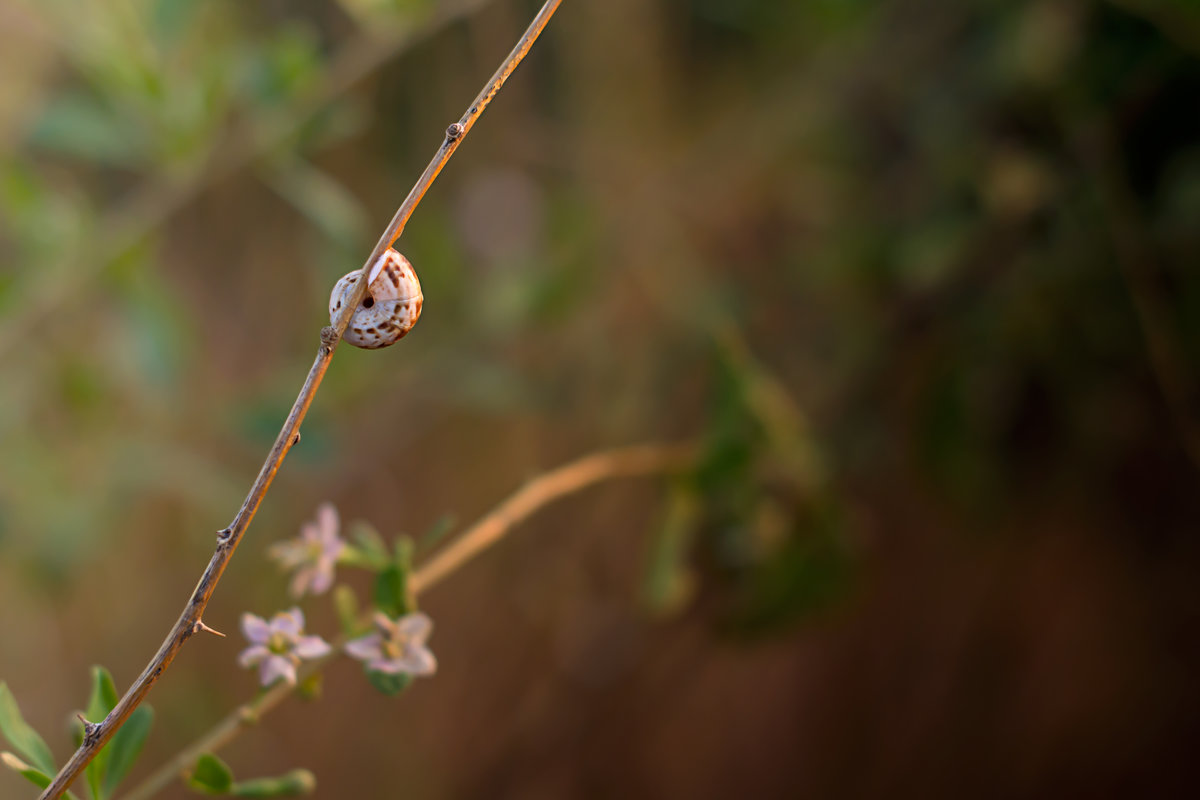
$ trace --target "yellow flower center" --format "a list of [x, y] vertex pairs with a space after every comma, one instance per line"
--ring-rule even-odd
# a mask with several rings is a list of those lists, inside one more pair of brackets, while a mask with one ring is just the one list
[[274, 654], [285, 655], [290, 651], [290, 645], [287, 637], [283, 633], [277, 632], [273, 632], [266, 643], [267, 648]]

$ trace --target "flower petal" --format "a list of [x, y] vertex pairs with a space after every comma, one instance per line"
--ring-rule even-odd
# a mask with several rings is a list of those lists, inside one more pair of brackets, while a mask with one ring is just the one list
[[274, 543], [268, 549], [268, 556], [273, 560], [277, 561], [284, 570], [290, 570], [303, 563], [306, 557], [306, 548], [291, 540]]
[[373, 624], [376, 630], [385, 638], [389, 640], [394, 640], [397, 636], [397, 629], [396, 624], [392, 619], [382, 612], [376, 611], [373, 616]]
[[317, 566], [308, 571], [309, 584], [308, 589], [314, 595], [318, 595], [326, 593], [332, 585], [334, 577], [334, 573], [332, 563], [318, 563]]
[[303, 612], [297, 606], [286, 611], [277, 613], [273, 618], [270, 624], [273, 631], [282, 633], [292, 637], [299, 636], [303, 631], [305, 624]]
[[408, 672], [400, 659], [391, 660], [382, 658], [377, 658], [372, 660], [367, 664], [367, 668], [372, 671], [388, 674], [398, 674]]
[[317, 525], [311, 522], [307, 522], [301, 526], [300, 533], [296, 540], [297, 548], [302, 548], [307, 553], [312, 544], [320, 542], [320, 531]]
[[269, 624], [263, 619], [250, 613], [244, 613], [241, 619], [241, 628], [244, 635], [251, 642], [257, 644], [264, 644], [269, 638], [271, 631]]
[[346, 542], [336, 536], [322, 543], [322, 548], [321, 553], [318, 559], [318, 563], [324, 560], [328, 560], [335, 563], [341, 555], [346, 546]]
[[294, 654], [304, 659], [310, 659], [319, 658], [330, 653], [333, 648], [319, 636], [312, 635], [300, 637], [293, 649]]
[[261, 686], [269, 686], [281, 677], [290, 684], [296, 684], [296, 674], [294, 665], [287, 658], [277, 655], [272, 655], [261, 663], [259, 674]]
[[307, 567], [302, 567], [295, 572], [289, 584], [289, 593], [294, 599], [298, 599], [304, 596], [308, 591], [311, 585], [314, 574], [313, 568]]
[[395, 626], [399, 635], [421, 645], [428, 638], [432, 631], [432, 621], [429, 616], [421, 612], [414, 612], [398, 619]]
[[238, 657], [238, 662], [244, 669], [255, 665], [270, 655], [270, 651], [266, 646], [259, 644], [254, 644], [241, 652]]
[[354, 658], [362, 660], [378, 659], [382, 657], [381, 642], [381, 637], [378, 633], [369, 635], [347, 642], [344, 646], [345, 652]]
[[434, 674], [437, 669], [437, 662], [435, 656], [428, 648], [418, 645], [410, 645], [401, 657], [397, 660], [402, 663], [405, 671], [414, 675], [425, 676]]
[[339, 516], [335, 506], [331, 503], [325, 502], [318, 507], [316, 515], [316, 522], [320, 532], [320, 538], [325, 541], [337, 538], [340, 526]]

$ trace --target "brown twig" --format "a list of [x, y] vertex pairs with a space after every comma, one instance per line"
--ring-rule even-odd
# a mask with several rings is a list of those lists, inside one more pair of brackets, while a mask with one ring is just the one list
[[[686, 469], [695, 460], [696, 446], [684, 444], [643, 444], [594, 453], [535, 477], [474, 523], [410, 576], [409, 587], [413, 594], [426, 592], [509, 533], [519, 524], [552, 502], [602, 482], [620, 478], [672, 473]], [[202, 753], [213, 753], [232, 742], [238, 735], [276, 707], [310, 677], [338, 656], [344, 641], [342, 637], [335, 641], [331, 654], [305, 663], [300, 670], [296, 684], [279, 683], [231, 712], [201, 737], [165, 763], [128, 794], [122, 800], [146, 800], [180, 776]]]
[[529, 50], [562, 0], [547, 0], [523, 36], [459, 121], [448, 128], [442, 144], [396, 213], [360, 271], [354, 292], [331, 326], [322, 330], [317, 355], [292, 408], [241, 508], [230, 525], [218, 533], [215, 551], [178, 620], [149, 664], [105, 719], [99, 722], [41, 795], [39, 800], [50, 800], [60, 797], [139, 704], [190, 636], [195, 632], [213, 592], [288, 452], [298, 439], [299, 429], [350, 318], [367, 291], [366, 272], [399, 237], [407, 221], [431, 184], [479, 117]]

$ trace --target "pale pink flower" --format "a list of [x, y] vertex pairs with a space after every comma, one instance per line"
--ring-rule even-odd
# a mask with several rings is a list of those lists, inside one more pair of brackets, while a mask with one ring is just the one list
[[258, 666], [260, 685], [267, 687], [281, 677], [290, 684], [296, 684], [296, 669], [302, 660], [319, 658], [331, 652], [332, 647], [317, 635], [304, 635], [305, 618], [299, 608], [293, 608], [287, 611], [277, 613], [269, 622], [252, 614], [244, 613], [241, 620], [242, 632], [252, 644], [239, 655], [239, 664], [246, 668]]
[[377, 613], [374, 618], [376, 632], [349, 642], [345, 645], [346, 652], [354, 658], [365, 661], [368, 669], [389, 674], [405, 673], [418, 676], [427, 676], [435, 673], [437, 666], [436, 659], [425, 643], [432, 631], [432, 620], [422, 612], [415, 612], [393, 620], [381, 613]]
[[309, 593], [316, 595], [326, 593], [333, 583], [335, 566], [346, 544], [339, 536], [339, 518], [336, 508], [330, 503], [323, 503], [317, 510], [315, 520], [304, 524], [297, 538], [277, 543], [271, 546], [267, 552], [286, 570], [295, 570], [289, 586], [290, 593], [295, 600]]

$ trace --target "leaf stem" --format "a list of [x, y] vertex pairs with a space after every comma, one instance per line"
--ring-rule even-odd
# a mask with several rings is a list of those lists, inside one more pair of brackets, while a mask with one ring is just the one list
[[215, 588], [267, 492], [287, 453], [298, 440], [299, 429], [351, 317], [367, 290], [366, 272], [399, 237], [412, 213], [430, 186], [476, 121], [532, 46], [562, 0], [547, 0], [523, 36], [459, 121], [449, 127], [441, 145], [396, 213], [360, 271], [352, 297], [333, 321], [333, 325], [322, 330], [320, 344], [313, 364], [277, 438], [239, 511], [230, 525], [218, 533], [215, 551], [177, 621], [148, 665], [113, 709], [80, 746], [41, 794], [38, 800], [53, 800], [60, 797], [141, 702], [187, 640], [202, 628], [201, 618]]

